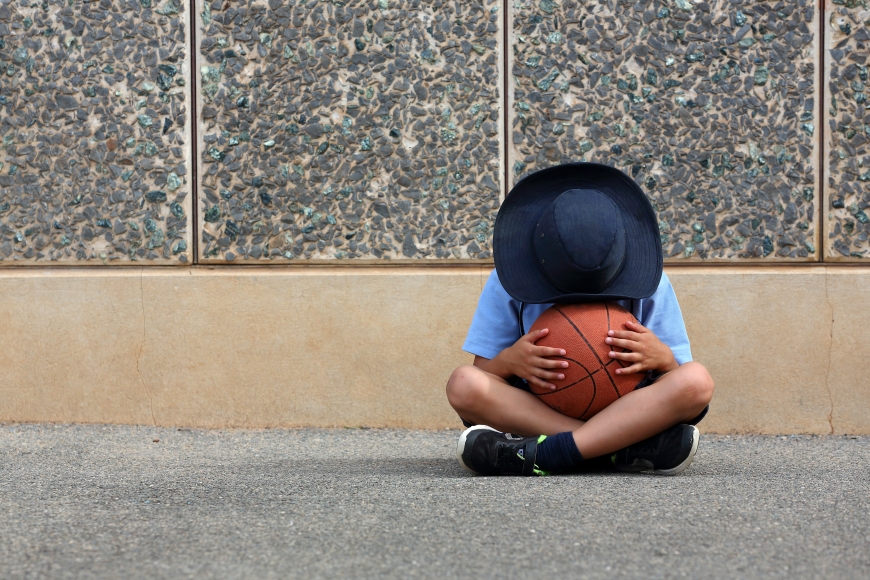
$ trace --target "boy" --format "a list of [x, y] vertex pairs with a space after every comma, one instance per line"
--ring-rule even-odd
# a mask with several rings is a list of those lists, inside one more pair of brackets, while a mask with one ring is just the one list
[[[447, 385], [448, 400], [468, 428], [460, 437], [457, 453], [462, 466], [481, 475], [544, 475], [580, 469], [589, 458], [606, 457], [621, 471], [649, 471], [670, 475], [682, 472], [692, 461], [700, 436], [695, 424], [703, 418], [712, 397], [713, 381], [704, 367], [693, 361], [680, 309], [669, 281], [663, 274], [659, 231], [653, 208], [637, 184], [617, 169], [595, 163], [575, 163], [544, 169], [521, 180], [507, 196], [496, 221], [494, 233], [495, 267], [484, 289], [463, 349], [475, 355], [474, 364], [456, 368]], [[585, 422], [558, 413], [529, 392], [528, 383], [555, 389], [547, 380], [561, 379], [568, 362], [544, 358], [566, 354], [563, 349], [535, 346], [548, 329], [526, 334], [525, 329], [554, 302], [615, 301], [634, 314], [640, 324], [627, 323], [625, 329], [611, 329], [605, 341], [615, 348], [608, 356], [633, 363], [616, 373], [638, 373], [638, 387]], [[618, 346], [629, 352], [615, 352]]]

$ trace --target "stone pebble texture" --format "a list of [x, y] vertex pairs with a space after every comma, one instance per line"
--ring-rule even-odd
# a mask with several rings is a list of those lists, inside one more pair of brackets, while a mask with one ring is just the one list
[[187, 28], [184, 3], [179, 0], [0, 0], [0, 265], [89, 264], [130, 263], [183, 264], [192, 261], [190, 226], [191, 202], [188, 103]]
[[509, 156], [511, 183], [537, 169], [561, 163], [584, 160], [615, 165], [633, 177], [647, 193], [657, 211], [664, 254], [670, 261], [818, 260], [817, 233], [818, 157], [816, 9], [813, 1], [688, 0], [640, 1], [514, 0], [511, 5], [509, 92]]
[[501, 87], [502, 4], [496, 1], [386, 0], [327, 2], [314, 0], [218, 1], [197, 3], [199, 39], [200, 190], [198, 200], [201, 229], [200, 253], [203, 262], [285, 262], [289, 260], [486, 259], [492, 256], [491, 231], [503, 192]]
[[825, 16], [826, 36], [825, 66], [827, 87], [825, 111], [828, 128], [826, 139], [826, 156], [827, 168], [826, 199], [828, 206], [826, 229], [826, 261], [860, 261], [870, 256], [868, 207], [870, 203], [870, 150], [867, 143], [870, 132], [870, 114], [867, 110], [867, 96], [870, 92], [867, 60], [870, 43], [870, 3], [839, 0], [828, 5]]

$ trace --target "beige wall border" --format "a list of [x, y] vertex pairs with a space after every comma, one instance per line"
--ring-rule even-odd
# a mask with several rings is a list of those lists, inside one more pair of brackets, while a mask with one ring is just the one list
[[[315, 426], [440, 428], [460, 426], [445, 400], [443, 388], [451, 369], [471, 358], [459, 350], [490, 266], [459, 267], [164, 268], [0, 270], [0, 422], [89, 422], [211, 427], [292, 427]], [[870, 299], [870, 268], [829, 266], [781, 267], [687, 267], [666, 269], [679, 296], [696, 359], [708, 366], [718, 386], [710, 414], [701, 425], [709, 432], [806, 433], [870, 433], [870, 384], [860, 363], [870, 338], [870, 313], [860, 306]]]

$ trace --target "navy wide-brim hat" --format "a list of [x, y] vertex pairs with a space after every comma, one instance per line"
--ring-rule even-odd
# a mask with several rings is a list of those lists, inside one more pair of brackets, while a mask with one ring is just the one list
[[595, 163], [571, 163], [544, 169], [529, 175], [516, 184], [507, 196], [498, 214], [494, 228], [494, 260], [500, 283], [514, 299], [528, 303], [588, 302], [647, 298], [656, 291], [662, 275], [663, 257], [657, 220], [651, 204], [642, 190], [629, 176], [612, 167]]

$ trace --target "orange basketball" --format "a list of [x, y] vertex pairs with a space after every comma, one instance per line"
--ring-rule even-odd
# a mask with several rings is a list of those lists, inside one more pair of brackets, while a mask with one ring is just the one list
[[532, 392], [549, 406], [563, 414], [578, 419], [587, 420], [620, 397], [634, 390], [638, 383], [645, 377], [641, 374], [618, 375], [614, 372], [617, 368], [631, 366], [628, 362], [610, 358], [608, 354], [613, 348], [605, 343], [608, 329], [625, 330], [624, 321], [637, 321], [632, 314], [615, 303], [589, 303], [585, 304], [555, 305], [546, 310], [532, 325], [531, 330], [549, 329], [549, 334], [536, 342], [537, 345], [564, 349], [567, 355], [549, 358], [568, 361], [569, 365], [567, 369], [552, 369], [565, 375], [565, 379], [548, 381], [556, 386], [556, 390], [544, 389], [530, 384]]

